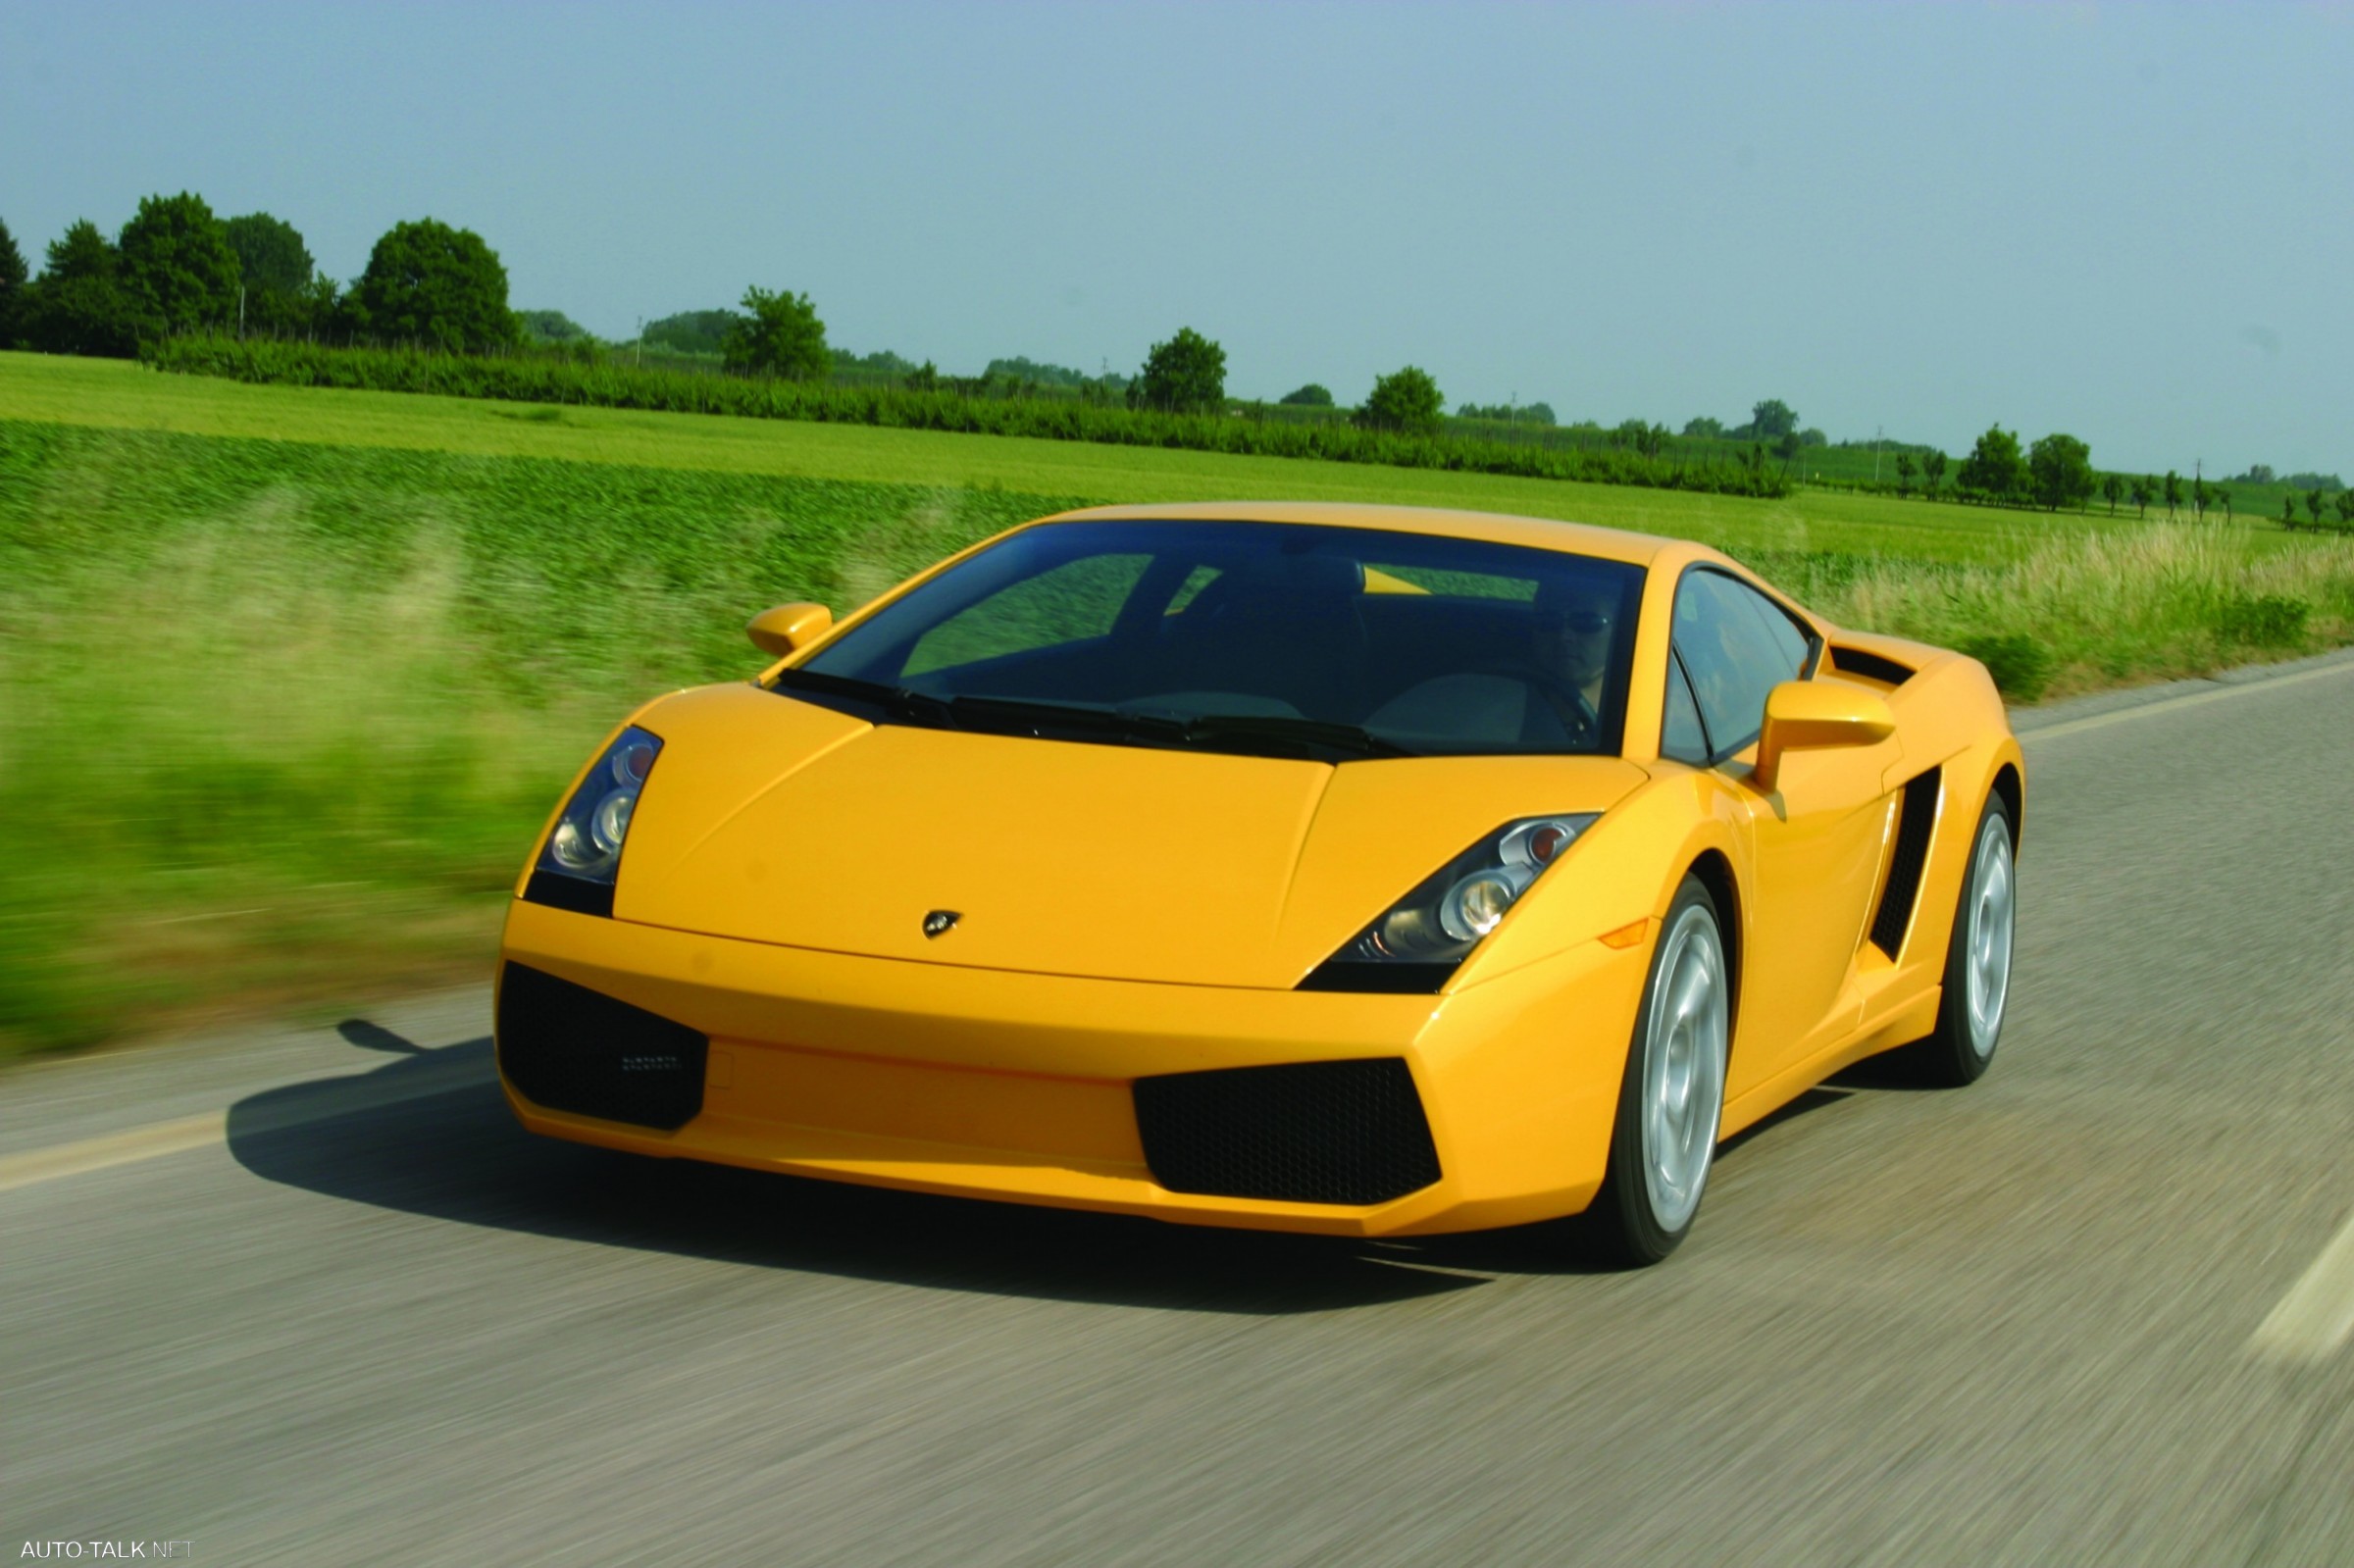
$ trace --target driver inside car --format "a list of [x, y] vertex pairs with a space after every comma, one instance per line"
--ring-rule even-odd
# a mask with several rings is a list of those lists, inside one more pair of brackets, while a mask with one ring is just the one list
[[1571, 742], [1588, 742], [1599, 733], [1604, 686], [1612, 651], [1618, 596], [1600, 584], [1570, 579], [1541, 584], [1532, 610], [1530, 660], [1538, 675], [1527, 718], [1528, 738], [1550, 737], [1549, 725], [1557, 724]]

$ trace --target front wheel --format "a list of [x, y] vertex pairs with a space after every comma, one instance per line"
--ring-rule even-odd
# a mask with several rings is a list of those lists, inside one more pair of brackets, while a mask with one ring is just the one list
[[1711, 1166], [1720, 1125], [1730, 1025], [1730, 976], [1714, 904], [1701, 881], [1687, 877], [1668, 909], [1652, 962], [1619, 1094], [1605, 1183], [1583, 1220], [1597, 1248], [1624, 1265], [1645, 1266], [1666, 1258], [1691, 1231]]
[[1919, 1080], [1935, 1087], [1963, 1087], [1983, 1076], [1998, 1044], [2007, 1010], [2016, 926], [2016, 877], [2010, 811], [2000, 795], [1990, 796], [1978, 821], [1950, 937], [1938, 1017], [1933, 1033], [1906, 1049]]

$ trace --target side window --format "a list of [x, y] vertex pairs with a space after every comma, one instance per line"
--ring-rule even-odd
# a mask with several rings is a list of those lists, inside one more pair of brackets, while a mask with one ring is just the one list
[[1707, 765], [1711, 753], [1690, 685], [1682, 670], [1680, 661], [1671, 651], [1666, 672], [1666, 690], [1661, 751], [1663, 757], [1700, 766]]
[[1749, 744], [1761, 732], [1766, 698], [1774, 685], [1800, 677], [1810, 652], [1806, 639], [1777, 606], [1730, 577], [1703, 569], [1686, 573], [1677, 590], [1671, 638], [1686, 671], [1709, 737], [1719, 756]]
[[901, 673], [906, 676], [1107, 635], [1151, 560], [1147, 555], [1094, 555], [1064, 563], [1039, 575], [1023, 579], [971, 605], [926, 632], [914, 646]]

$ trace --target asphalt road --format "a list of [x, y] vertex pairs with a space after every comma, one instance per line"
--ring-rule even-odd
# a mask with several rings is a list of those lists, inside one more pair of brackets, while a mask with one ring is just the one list
[[1725, 1151], [1692, 1243], [1657, 1271], [1590, 1273], [1543, 1232], [1382, 1245], [1256, 1237], [882, 1193], [607, 1155], [521, 1136], [491, 1087], [484, 993], [423, 998], [332, 1031], [258, 1033], [10, 1072], [0, 1090], [0, 1556], [36, 1543], [182, 1541], [196, 1563], [2354, 1564], [2354, 661], [2278, 680], [2177, 689], [2147, 705], [2036, 716], [2013, 1022], [1989, 1079], [1968, 1091], [1907, 1091], [1861, 1070]]

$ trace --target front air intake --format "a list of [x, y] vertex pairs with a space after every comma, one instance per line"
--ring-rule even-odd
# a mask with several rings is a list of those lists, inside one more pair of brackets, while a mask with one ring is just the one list
[[496, 1050], [499, 1069], [514, 1088], [535, 1104], [549, 1109], [662, 1130], [677, 1130], [701, 1111], [708, 1040], [703, 1035], [653, 1013], [525, 965], [508, 962], [501, 977], [496, 1017]]
[[1437, 1154], [1410, 1071], [1401, 1059], [1386, 1058], [1232, 1069], [1143, 1078], [1134, 1084], [1134, 1099], [1146, 1157], [1156, 1183], [1170, 1191], [1248, 1198], [1360, 1205], [1383, 1202], [1429, 1186], [1441, 1178]]

